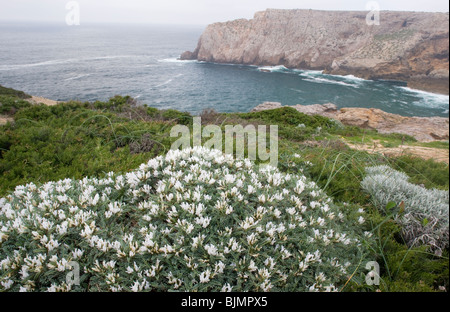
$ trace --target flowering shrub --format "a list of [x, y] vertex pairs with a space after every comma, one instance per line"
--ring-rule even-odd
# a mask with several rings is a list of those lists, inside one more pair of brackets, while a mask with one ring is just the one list
[[[17, 291], [294, 291], [334, 291], [348, 281], [366, 255], [364, 234], [358, 234], [358, 229], [364, 221], [362, 211], [349, 218], [312, 182], [301, 176], [283, 174], [271, 167], [258, 167], [248, 160], [239, 161], [216, 150], [193, 148], [169, 153], [151, 160], [134, 171], [123, 175], [109, 173], [102, 179], [88, 178], [78, 181], [68, 179], [37, 186], [33, 184], [17, 187], [13, 193], [0, 201], [0, 290]], [[72, 271], [74, 261], [80, 266], [80, 284], [76, 285], [66, 278]]]
[[420, 243], [431, 245], [432, 248], [439, 253], [443, 249], [449, 247], [449, 192], [435, 189], [429, 190], [423, 187], [408, 182], [409, 178], [406, 174], [395, 170], [387, 166], [378, 166], [366, 168], [367, 175], [362, 182], [362, 188], [370, 194], [378, 207], [386, 207], [390, 201], [399, 204], [404, 201], [405, 212], [395, 216], [396, 220], [402, 225], [404, 237], [409, 245]]

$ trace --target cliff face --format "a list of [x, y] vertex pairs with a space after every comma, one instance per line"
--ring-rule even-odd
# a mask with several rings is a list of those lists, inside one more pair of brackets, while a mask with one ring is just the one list
[[282, 65], [291, 68], [323, 70], [327, 73], [342, 75], [350, 74], [367, 79], [388, 79], [406, 81], [411, 87], [448, 94], [449, 68], [449, 13], [429, 13], [380, 11], [380, 25], [367, 25], [366, 18], [367, 12], [319, 11], [307, 10], [277, 10], [271, 9], [255, 14], [254, 19], [248, 20], [243, 19], [222, 23], [216, 23], [208, 26], [202, 35], [194, 52], [186, 52], [182, 54], [181, 59], [197, 59], [201, 61], [255, 65]]

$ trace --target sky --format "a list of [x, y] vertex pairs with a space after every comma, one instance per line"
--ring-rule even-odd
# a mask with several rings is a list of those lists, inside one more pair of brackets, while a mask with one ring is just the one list
[[[221, 22], [241, 18], [251, 19], [255, 12], [264, 10], [268, 8], [291, 9], [345, 10], [367, 11], [366, 6], [369, 0], [345, 0], [341, 1], [331, 0], [78, 0], [80, 23], [132, 23], [205, 25], [216, 22]], [[74, 7], [66, 8], [67, 3], [71, 0], [0, 0], [0, 21], [41, 21], [65, 23], [67, 15], [72, 12]], [[443, 12], [449, 12], [449, 5], [447, 0], [377, 0], [380, 10]]]

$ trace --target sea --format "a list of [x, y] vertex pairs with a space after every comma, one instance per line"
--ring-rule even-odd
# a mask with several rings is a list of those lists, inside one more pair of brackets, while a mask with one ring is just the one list
[[436, 116], [449, 117], [449, 96], [414, 90], [400, 82], [363, 80], [353, 76], [337, 76], [323, 74], [319, 71], [288, 69], [282, 66], [265, 67], [210, 63], [195, 61], [182, 61], [178, 59], [182, 52], [194, 49], [205, 26], [131, 24], [82, 24], [78, 26], [69, 26], [65, 24], [0, 22], [0, 85], [24, 91], [29, 94], [61, 101], [75, 100], [82, 101], [106, 100], [116, 95], [128, 95], [136, 99], [138, 103], [162, 109], [175, 109], [197, 114], [208, 108], [221, 112], [247, 112], [257, 105], [267, 101], [279, 102], [285, 105], [304, 105], [333, 103], [340, 107], [356, 107], [375, 108], [405, 116]]

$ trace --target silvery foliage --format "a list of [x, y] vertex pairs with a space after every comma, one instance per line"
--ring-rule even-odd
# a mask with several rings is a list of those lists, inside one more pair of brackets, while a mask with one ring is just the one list
[[389, 202], [394, 202], [398, 205], [404, 202], [404, 212], [395, 213], [395, 219], [403, 228], [403, 235], [409, 245], [423, 244], [430, 245], [437, 254], [441, 253], [442, 249], [449, 247], [449, 192], [447, 191], [432, 189], [427, 189], [421, 186], [410, 183], [409, 178], [405, 173], [397, 171], [387, 166], [366, 167], [366, 176], [361, 184], [362, 188], [371, 195], [377, 206], [383, 208], [387, 206]]

